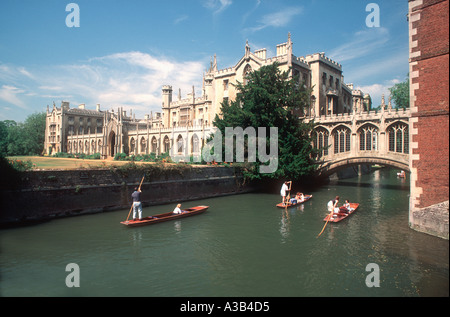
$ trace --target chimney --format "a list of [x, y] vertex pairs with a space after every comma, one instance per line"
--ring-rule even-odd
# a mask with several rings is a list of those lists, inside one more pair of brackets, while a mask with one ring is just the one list
[[96, 104], [96, 111], [98, 111], [99, 113], [100, 109], [100, 104]]

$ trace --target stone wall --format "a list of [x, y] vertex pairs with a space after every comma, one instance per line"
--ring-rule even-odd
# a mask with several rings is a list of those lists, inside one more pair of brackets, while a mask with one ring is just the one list
[[195, 167], [179, 165], [160, 167], [150, 165], [146, 168], [116, 169], [107, 169], [36, 171], [22, 173], [19, 188], [0, 191], [1, 210], [0, 215], [0, 224], [18, 223], [43, 220], [60, 217], [99, 212], [131, 207], [131, 194], [134, 188], [138, 186], [144, 174], [141, 198], [144, 206], [181, 202], [211, 197], [249, 192], [253, 190], [253, 186], [245, 183], [241, 171], [233, 167]]

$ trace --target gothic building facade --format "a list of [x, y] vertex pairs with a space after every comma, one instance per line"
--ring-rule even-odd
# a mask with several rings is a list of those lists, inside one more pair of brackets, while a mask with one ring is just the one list
[[54, 104], [52, 109], [47, 109], [45, 144], [45, 153], [49, 155], [59, 152], [92, 154], [100, 153], [102, 158], [112, 157], [117, 153], [125, 153], [131, 155], [155, 153], [159, 154], [171, 151], [171, 155], [179, 155], [184, 157], [200, 155], [202, 146], [214, 129], [212, 123], [216, 114], [220, 115], [220, 104], [225, 99], [235, 100], [237, 93], [235, 86], [237, 82], [245, 83], [247, 73], [277, 62], [281, 70], [290, 72], [302, 84], [312, 88], [311, 101], [309, 106], [301, 116], [314, 117], [325, 117], [330, 115], [362, 110], [370, 110], [371, 104], [370, 97], [359, 90], [354, 90], [352, 84], [345, 84], [342, 72], [342, 65], [330, 59], [323, 53], [319, 53], [298, 57], [293, 54], [293, 44], [289, 33], [287, 42], [276, 46], [276, 56], [267, 58], [267, 49], [262, 49], [252, 52], [247, 42], [243, 56], [233, 67], [218, 69], [215, 56], [203, 77], [202, 94], [196, 97], [194, 86], [186, 98], [181, 98], [181, 92], [174, 99], [172, 85], [162, 85], [162, 111], [138, 119], [131, 113], [127, 114], [121, 107], [116, 110], [101, 110], [98, 103], [95, 110], [87, 110], [84, 104], [72, 109], [68, 102], [63, 102], [59, 108]]

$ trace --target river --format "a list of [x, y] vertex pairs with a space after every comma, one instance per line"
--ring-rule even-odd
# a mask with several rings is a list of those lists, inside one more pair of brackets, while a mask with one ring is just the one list
[[[344, 296], [449, 296], [449, 241], [411, 230], [408, 226], [409, 180], [397, 179], [395, 170], [385, 168], [360, 177], [332, 182], [320, 188], [308, 190], [307, 184], [293, 184], [293, 188], [312, 194], [313, 198], [303, 205], [285, 210], [274, 207], [280, 200], [279, 193], [254, 193], [184, 202], [181, 206], [210, 205], [206, 213], [181, 220], [134, 228], [129, 228], [120, 224], [127, 216], [129, 210], [124, 210], [60, 219], [31, 226], [0, 230], [1, 253], [0, 258], [1, 277], [0, 284], [0, 296], [239, 296], [251, 297]], [[327, 202], [336, 195], [361, 204], [353, 215], [339, 223], [329, 223], [321, 236], [317, 237], [323, 226]], [[144, 207], [144, 216], [165, 212], [174, 209], [175, 205]], [[70, 281], [79, 281], [79, 287], [67, 287], [66, 278]], [[68, 263], [76, 263], [78, 270], [65, 270]], [[379, 285], [367, 283], [379, 278]]]

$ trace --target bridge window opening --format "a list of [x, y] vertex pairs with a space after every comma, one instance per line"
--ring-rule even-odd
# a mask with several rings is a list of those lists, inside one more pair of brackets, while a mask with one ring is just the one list
[[378, 143], [378, 130], [376, 127], [370, 126], [366, 126], [362, 128], [361, 128], [359, 133], [360, 139], [360, 151], [374, 151], [378, 149], [377, 145]]
[[388, 131], [389, 139], [389, 151], [392, 152], [407, 154], [409, 153], [409, 136], [408, 125], [401, 123], [391, 126]]
[[313, 144], [314, 148], [319, 150], [318, 154], [318, 158], [328, 155], [328, 151], [329, 143], [328, 144], [329, 135], [328, 131], [327, 131], [323, 129], [319, 129], [315, 131], [314, 130], [313, 140]]
[[342, 128], [340, 129], [335, 131], [334, 134], [334, 151], [336, 154], [339, 153], [349, 152], [350, 150], [350, 141], [351, 131], [347, 128]]

